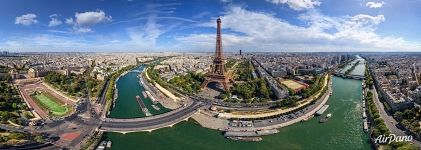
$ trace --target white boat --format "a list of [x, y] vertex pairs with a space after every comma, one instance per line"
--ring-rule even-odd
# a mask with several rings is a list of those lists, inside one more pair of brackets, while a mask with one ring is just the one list
[[142, 91], [142, 93], [144, 97], [145, 98], [149, 97], [148, 96], [145, 91]]
[[240, 141], [253, 142], [257, 142], [262, 140], [262, 138], [260, 137], [225, 137], [228, 139]]
[[329, 114], [328, 114], [320, 119], [319, 122], [322, 123], [327, 122], [332, 115], [330, 112]]
[[321, 106], [323, 107], [321, 108], [317, 111], [316, 110], [316, 115], [321, 115], [326, 111], [329, 106], [330, 105], [323, 105], [325, 106]]
[[364, 132], [366, 132], [367, 134], [368, 130], [368, 124], [367, 119], [364, 119], [363, 124], [363, 128]]
[[150, 105], [156, 110], [160, 110], [160, 108], [159, 107], [155, 105]]
[[329, 118], [333, 115], [330, 113], [325, 116], [328, 118]]
[[157, 104], [158, 102], [152, 95], [149, 91], [145, 91], [147, 95], [151, 100], [153, 103], [153, 104]]
[[107, 141], [106, 148], [111, 148], [112, 144], [112, 142], [111, 141]]
[[97, 150], [105, 150], [105, 149], [107, 142], [106, 141], [102, 141], [98, 146], [96, 149]]

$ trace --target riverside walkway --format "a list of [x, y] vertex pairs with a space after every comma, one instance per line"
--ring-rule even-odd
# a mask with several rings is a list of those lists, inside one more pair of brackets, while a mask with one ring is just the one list
[[[286, 109], [278, 109], [274, 111], [260, 113], [258, 114], [250, 114], [244, 113], [246, 114], [227, 113], [221, 113], [217, 116], [219, 117], [222, 118], [234, 118], [238, 119], [253, 118], [262, 118], [274, 116], [289, 112], [293, 111], [311, 103], [314, 99], [314, 97], [319, 97], [321, 93], [320, 92], [315, 95], [303, 101], [302, 103], [295, 107]], [[326, 76], [324, 79], [324, 82], [323, 87], [325, 88], [327, 87], [329, 91], [330, 84], [328, 86], [329, 76]], [[329, 93], [328, 90], [326, 93]], [[329, 97], [328, 94], [327, 95], [327, 97]], [[326, 96], [322, 96], [323, 98]]]

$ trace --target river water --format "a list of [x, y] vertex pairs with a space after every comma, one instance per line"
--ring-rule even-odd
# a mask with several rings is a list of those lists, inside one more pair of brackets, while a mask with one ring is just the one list
[[[140, 149], [163, 150], [220, 150], [224, 149], [237, 150], [257, 150], [288, 149], [322, 150], [326, 149], [339, 150], [358, 150], [371, 149], [368, 134], [364, 133], [362, 127], [362, 117], [361, 101], [362, 95], [361, 90], [362, 88], [360, 80], [344, 79], [337, 77], [332, 77], [333, 83], [333, 95], [329, 98], [328, 103], [330, 106], [325, 113], [332, 113], [332, 117], [325, 123], [318, 123], [320, 118], [316, 117], [305, 122], [298, 123], [287, 127], [281, 128], [278, 134], [268, 136], [264, 136], [262, 141], [258, 142], [248, 142], [234, 141], [225, 139], [219, 131], [203, 128], [192, 120], [180, 123], [170, 128], [161, 129], [151, 132], [140, 132], [124, 134], [116, 133], [104, 133], [103, 140], [111, 140], [113, 143], [112, 149], [117, 150]], [[124, 109], [119, 113], [113, 115], [122, 114], [126, 112], [134, 112], [134, 104], [118, 104], [122, 106], [114, 108], [117, 109]], [[132, 82], [121, 82], [119, 89], [128, 89], [133, 88]], [[358, 65], [352, 73], [359, 73], [359, 70], [364, 70], [365, 65]], [[132, 103], [128, 101], [122, 101], [125, 103]], [[124, 77], [119, 80], [124, 81]]]
[[350, 73], [353, 75], [357, 75], [364, 76], [365, 72], [365, 60], [361, 57], [357, 55], [356, 58], [357, 56], [356, 60], [353, 61], [355, 62], [359, 61], [359, 63], [357, 67], [355, 67], [355, 69]]
[[118, 96], [116, 100], [115, 107], [111, 110], [110, 115], [111, 118], [130, 118], [145, 117], [145, 113], [141, 110], [139, 105], [136, 99], [136, 96], [139, 95], [145, 104], [151, 114], [155, 114], [153, 115], [164, 113], [171, 110], [165, 108], [160, 104], [156, 104], [161, 110], [157, 110], [152, 107], [152, 102], [150, 98], [145, 98], [141, 92], [144, 91], [144, 87], [139, 83], [139, 71], [144, 71], [144, 67], [145, 66], [141, 65], [130, 71], [125, 75], [120, 77], [117, 82], [116, 86], [118, 90]]
[[356, 55], [356, 59], [352, 61], [353, 62], [347, 64], [341, 71], [341, 73], [344, 73], [351, 68], [352, 68], [353, 64], [354, 64], [359, 61], [358, 67], [354, 67], [356, 68], [350, 73], [353, 75], [359, 75], [363, 76], [365, 72], [365, 60], [361, 57], [358, 55]]

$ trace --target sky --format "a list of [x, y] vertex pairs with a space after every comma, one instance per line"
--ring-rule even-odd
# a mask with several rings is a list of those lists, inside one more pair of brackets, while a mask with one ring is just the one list
[[215, 50], [216, 20], [219, 16], [222, 20], [222, 36], [223, 50], [227, 52], [235, 52], [241, 49], [245, 52], [356, 52], [364, 51], [395, 52], [408, 51], [421, 52], [421, 0], [252, 0], [248, 1], [232, 0], [157, 0], [153, 1], [143, 0], [0, 0], [0, 51], [25, 52], [210, 52]]

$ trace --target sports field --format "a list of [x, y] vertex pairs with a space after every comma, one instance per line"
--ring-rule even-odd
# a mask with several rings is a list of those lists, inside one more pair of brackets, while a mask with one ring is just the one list
[[65, 115], [68, 111], [69, 109], [66, 107], [68, 106], [62, 105], [62, 104], [58, 102], [58, 100], [51, 96], [42, 92], [37, 92], [32, 95], [33, 98], [42, 108], [46, 109], [56, 116], [60, 116]]
[[303, 88], [305, 88], [305, 86], [299, 83], [292, 80], [284, 80], [280, 82], [289, 88], [295, 91], [296, 90]]

